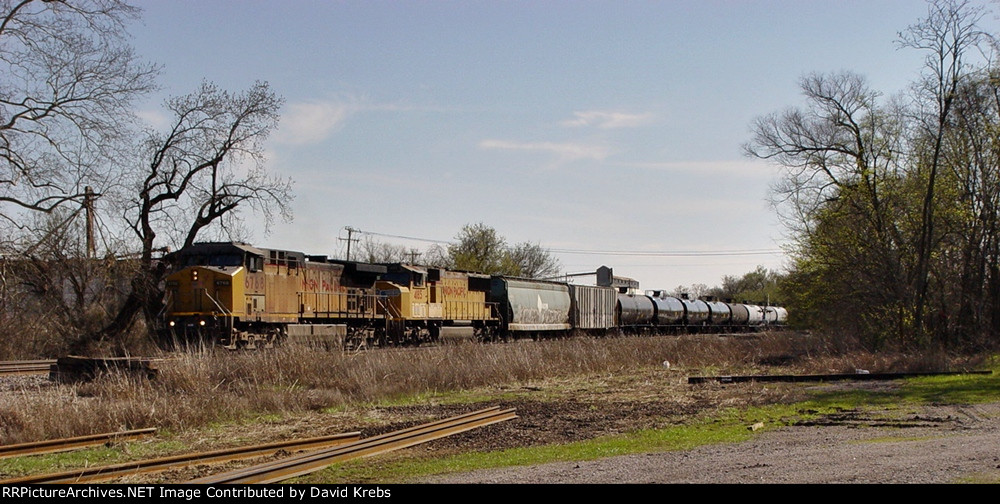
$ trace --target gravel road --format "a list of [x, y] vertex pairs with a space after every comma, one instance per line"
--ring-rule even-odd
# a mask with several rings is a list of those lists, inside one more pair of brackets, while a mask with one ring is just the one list
[[1000, 482], [1000, 402], [968, 406], [929, 406], [905, 413], [895, 412], [853, 413], [840, 417], [829, 417], [816, 424], [785, 427], [760, 432], [747, 442], [706, 446], [686, 451], [623, 456], [583, 462], [558, 463], [448, 475], [427, 480], [436, 483], [723, 483], [915, 483]]

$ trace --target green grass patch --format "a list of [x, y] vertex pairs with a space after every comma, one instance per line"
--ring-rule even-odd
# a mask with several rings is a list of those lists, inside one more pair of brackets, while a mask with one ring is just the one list
[[957, 479], [954, 483], [967, 484], [1000, 484], [1000, 471], [991, 471], [993, 472], [978, 473], [970, 475]]
[[0, 474], [11, 477], [32, 474], [60, 472], [80, 468], [115, 464], [135, 460], [157, 457], [164, 453], [177, 452], [183, 452], [186, 448], [184, 444], [176, 441], [167, 440], [150, 443], [129, 443], [118, 446], [102, 446], [63, 452], [17, 457], [0, 460]]
[[935, 377], [920, 377], [906, 380], [900, 399], [904, 402], [914, 402], [922, 404], [970, 404], [997, 401], [1000, 397], [1000, 370], [994, 369], [991, 375], [955, 375]]
[[[889, 416], [900, 408], [911, 409], [915, 405], [937, 403], [974, 403], [1000, 400], [1000, 376], [995, 372], [991, 375], [959, 375], [908, 379], [901, 387], [888, 390], [852, 390], [848, 389], [812, 392], [809, 400], [791, 404], [778, 404], [741, 410], [727, 409], [714, 416], [671, 427], [603, 437], [571, 443], [520, 448], [486, 453], [466, 453], [437, 458], [396, 455], [339, 464], [296, 481], [313, 483], [336, 483], [407, 482], [431, 475], [563, 461], [581, 461], [619, 455], [689, 449], [708, 444], [745, 441], [755, 434], [747, 427], [758, 422], [764, 422], [764, 430], [836, 413], [855, 410], [886, 410]], [[459, 392], [452, 394], [434, 394], [434, 400], [444, 403], [470, 402], [497, 400], [497, 396], [480, 392], [472, 394]], [[998, 474], [977, 475], [975, 482], [998, 482]], [[883, 441], [921, 440], [917, 438], [886, 437]], [[424, 395], [412, 402], [425, 404], [429, 397]]]
[[689, 449], [708, 444], [745, 441], [755, 434], [748, 426], [762, 421], [766, 428], [783, 425], [793, 420], [820, 414], [814, 411], [797, 409], [796, 405], [775, 405], [744, 410], [729, 409], [714, 417], [666, 428], [644, 430], [621, 435], [608, 436], [571, 443], [520, 448], [484, 453], [464, 453], [441, 458], [410, 458], [398, 456], [353, 461], [328, 467], [322, 471], [294, 480], [301, 483], [383, 483], [404, 482], [425, 476], [513, 466], [532, 465], [552, 462], [589, 460], [621, 455]]

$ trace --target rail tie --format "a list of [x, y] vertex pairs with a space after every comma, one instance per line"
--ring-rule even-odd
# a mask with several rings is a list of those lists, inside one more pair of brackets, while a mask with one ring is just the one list
[[377, 436], [339, 447], [297, 456], [193, 480], [188, 483], [201, 484], [274, 483], [316, 471], [336, 462], [378, 454], [419, 444], [476, 428], [516, 418], [515, 409], [500, 410], [498, 406]]

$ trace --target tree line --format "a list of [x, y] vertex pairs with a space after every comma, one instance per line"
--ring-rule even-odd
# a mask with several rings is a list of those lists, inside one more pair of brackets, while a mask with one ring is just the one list
[[749, 156], [772, 161], [783, 167], [783, 176], [772, 192], [775, 205], [794, 238], [793, 263], [783, 284], [789, 311], [799, 322], [836, 333], [855, 335], [872, 346], [972, 346], [995, 344], [1000, 336], [1000, 76], [1000, 68], [993, 63], [997, 39], [980, 28], [986, 9], [964, 0], [929, 1], [927, 16], [898, 33], [898, 48], [923, 52], [926, 61], [919, 77], [906, 92], [888, 97], [871, 87], [863, 76], [848, 71], [809, 74], [799, 82], [806, 104], [757, 118], [752, 125], [752, 138], [744, 148]]
[[538, 243], [522, 242], [511, 245], [496, 229], [481, 222], [464, 225], [455, 237], [453, 243], [443, 246], [436, 244], [424, 251], [391, 244], [372, 239], [370, 235], [360, 242], [360, 255], [353, 256], [357, 260], [375, 263], [392, 263], [399, 262], [488, 274], [532, 278], [546, 278], [558, 276], [561, 268], [558, 259]]

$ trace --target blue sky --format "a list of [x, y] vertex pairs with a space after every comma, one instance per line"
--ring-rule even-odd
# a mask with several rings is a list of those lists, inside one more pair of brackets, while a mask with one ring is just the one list
[[[923, 54], [894, 45], [897, 33], [927, 14], [926, 3], [915, 0], [823, 1], [305, 1], [150, 0], [139, 3], [145, 14], [132, 29], [137, 52], [163, 65], [162, 92], [143, 105], [142, 115], [156, 125], [162, 98], [192, 92], [203, 79], [237, 91], [263, 79], [286, 99], [281, 125], [268, 142], [269, 169], [295, 179], [294, 221], [254, 235], [255, 244], [319, 254], [340, 251], [345, 226], [383, 234], [449, 241], [466, 223], [485, 222], [513, 242], [532, 242], [564, 251], [691, 252], [685, 256], [556, 252], [566, 272], [587, 271], [604, 264], [652, 289], [699, 283], [717, 285], [723, 275], [741, 275], [759, 264], [780, 270], [787, 259], [776, 251], [788, 240], [766, 198], [779, 170], [741, 154], [753, 118], [803, 103], [796, 83], [806, 73], [852, 70], [867, 76], [872, 86], [890, 95], [904, 91], [921, 69]], [[381, 240], [424, 249], [429, 243], [377, 237]]]

